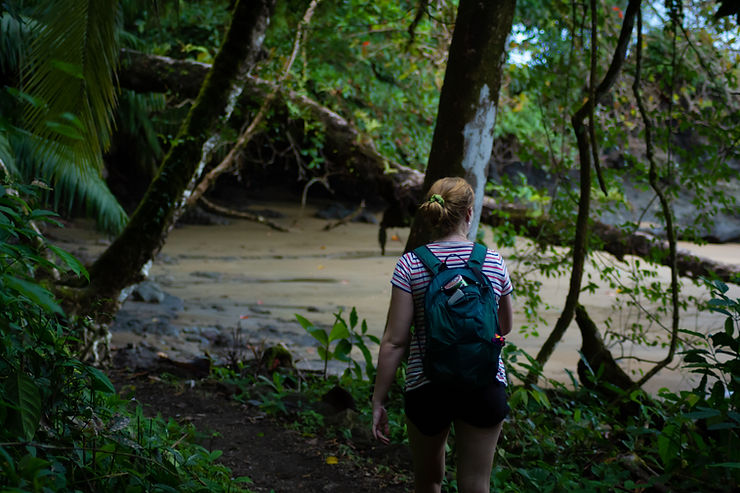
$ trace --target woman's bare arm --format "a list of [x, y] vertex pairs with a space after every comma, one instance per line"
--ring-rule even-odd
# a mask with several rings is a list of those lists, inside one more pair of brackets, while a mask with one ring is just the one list
[[499, 299], [498, 313], [499, 317], [499, 326], [501, 335], [507, 335], [512, 330], [513, 324], [513, 310], [511, 294], [507, 294]]

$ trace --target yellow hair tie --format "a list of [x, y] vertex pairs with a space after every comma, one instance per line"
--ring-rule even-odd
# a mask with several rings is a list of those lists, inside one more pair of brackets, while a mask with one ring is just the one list
[[442, 196], [438, 194], [434, 194], [429, 198], [429, 202], [436, 202], [440, 204], [440, 205], [444, 205], [444, 200]]

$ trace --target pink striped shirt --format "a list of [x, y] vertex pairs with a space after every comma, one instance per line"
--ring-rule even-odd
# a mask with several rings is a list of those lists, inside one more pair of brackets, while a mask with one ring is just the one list
[[[398, 259], [391, 282], [392, 285], [412, 294], [414, 306], [414, 331], [412, 337], [406, 375], [406, 390], [412, 390], [430, 382], [423, 374], [422, 356], [425, 346], [425, 329], [424, 296], [428, 285], [431, 281], [431, 274], [413, 252], [408, 252]], [[488, 248], [482, 271], [490, 280], [497, 298], [511, 293], [513, 289], [505, 263], [500, 254]], [[465, 265], [472, 251], [473, 243], [466, 241], [445, 241], [431, 243], [427, 245], [434, 254], [443, 262], [447, 262], [449, 267], [460, 267]], [[506, 375], [503, 361], [499, 359], [499, 365], [496, 377], [500, 382], [506, 384]]]

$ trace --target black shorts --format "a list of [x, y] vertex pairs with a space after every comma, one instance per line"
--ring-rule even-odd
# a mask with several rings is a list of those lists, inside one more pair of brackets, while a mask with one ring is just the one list
[[428, 436], [436, 435], [449, 426], [454, 420], [459, 419], [473, 426], [484, 428], [493, 427], [502, 421], [508, 414], [510, 409], [506, 401], [506, 386], [498, 381], [488, 386], [472, 390], [466, 390], [455, 387], [446, 386], [430, 383], [405, 393], [405, 409], [406, 417], [424, 434]]

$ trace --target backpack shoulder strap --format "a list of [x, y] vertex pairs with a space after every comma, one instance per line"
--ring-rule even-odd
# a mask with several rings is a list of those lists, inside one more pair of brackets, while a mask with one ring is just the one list
[[413, 250], [416, 255], [421, 261], [428, 270], [434, 275], [438, 273], [442, 264], [442, 263], [430, 250], [425, 244]]
[[482, 272], [484, 263], [487, 253], [487, 248], [483, 245], [479, 243], [475, 243], [470, 257], [468, 261], [468, 267], [478, 272]]

